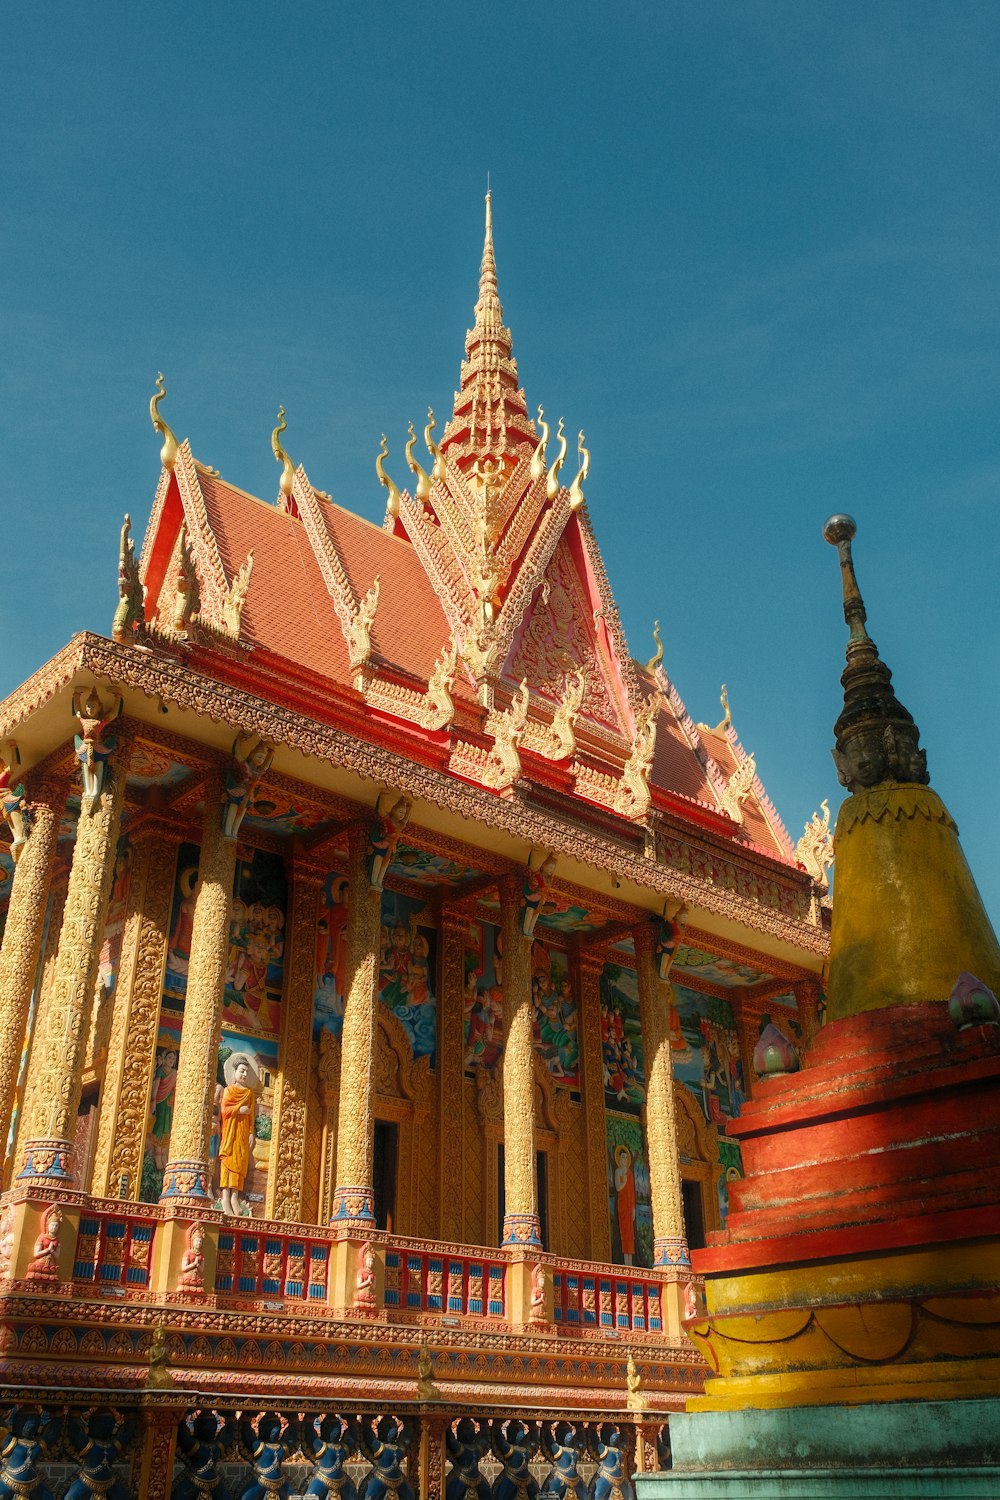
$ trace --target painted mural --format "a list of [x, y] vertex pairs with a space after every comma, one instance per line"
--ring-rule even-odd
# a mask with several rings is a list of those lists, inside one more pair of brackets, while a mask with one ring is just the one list
[[727, 1001], [673, 984], [673, 1002], [670, 1007], [672, 1058], [675, 1079], [685, 1084], [699, 1101], [707, 1121], [720, 1126], [738, 1115], [747, 1094], [742, 1061], [732, 1008]]
[[436, 1007], [435, 984], [437, 948], [437, 934], [431, 909], [418, 899], [387, 890], [382, 893], [382, 946], [378, 984], [380, 999], [390, 1008], [408, 1036], [414, 1058], [428, 1057], [433, 1068], [436, 1054]]
[[[283, 862], [277, 854], [255, 849], [250, 859], [237, 862], [230, 922], [230, 944], [223, 1003], [223, 1025], [276, 1035], [280, 1028], [287, 900], [287, 886]], [[196, 845], [185, 843], [179, 849], [163, 997], [167, 1008], [183, 1012], [197, 889], [199, 851]]]
[[[579, 1088], [579, 1047], [577, 1001], [573, 992], [567, 956], [561, 949], [538, 939], [531, 944], [531, 978], [534, 1045], [557, 1086], [575, 1090]], [[464, 1033], [466, 1070], [497, 1064], [503, 1048], [502, 944], [499, 926], [489, 922], [471, 921], [465, 945]]]
[[464, 955], [464, 1023], [465, 1067], [468, 1071], [480, 1065], [494, 1067], [502, 1052], [503, 1040], [502, 999], [502, 954], [499, 928], [493, 923], [472, 921], [468, 925]]
[[313, 1034], [316, 1038], [323, 1028], [329, 1029], [337, 1038], [341, 1035], [343, 1023], [343, 1000], [345, 988], [347, 902], [348, 879], [335, 869], [327, 877], [323, 887], [317, 932], [313, 1019]]
[[612, 1251], [612, 1260], [615, 1264], [651, 1266], [653, 1254], [653, 1233], [650, 1180], [643, 1131], [638, 1119], [608, 1112], [606, 1120], [608, 1184]]
[[532, 943], [532, 977], [533, 1029], [535, 1046], [556, 1085], [572, 1089], [579, 1089], [579, 1046], [577, 1004], [573, 993], [566, 954], [561, 950], [541, 941]]
[[606, 1108], [610, 1110], [630, 1112], [638, 1115], [645, 1100], [645, 1075], [636, 978], [634, 970], [615, 963], [607, 963], [602, 971], [600, 982], [601, 1030]]

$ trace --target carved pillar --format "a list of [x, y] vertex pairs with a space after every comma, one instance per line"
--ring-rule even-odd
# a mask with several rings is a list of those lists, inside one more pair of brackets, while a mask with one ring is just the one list
[[133, 861], [124, 918], [121, 953], [114, 993], [107, 1063], [101, 1091], [92, 1187], [94, 1195], [138, 1201], [167, 950], [178, 838], [167, 823], [152, 821], [144, 823], [131, 839]]
[[340, 1092], [341, 1042], [325, 1026], [320, 1033], [316, 1062], [318, 1091], [322, 1107], [322, 1124], [319, 1195], [317, 1218], [319, 1223], [326, 1223], [331, 1216], [336, 1184], [336, 1134]]
[[600, 979], [604, 964], [604, 957], [583, 953], [577, 957], [577, 986], [579, 997], [580, 1062], [585, 1118], [586, 1161], [591, 1259], [607, 1262], [611, 1259], [611, 1234], [607, 1180], [607, 1137], [605, 1107], [604, 1070], [600, 1007]]
[[461, 1242], [463, 1234], [465, 1140], [464, 1135], [464, 958], [469, 919], [458, 912], [444, 910], [440, 927], [442, 947], [439, 996], [440, 1030], [438, 1065], [440, 1107], [440, 1236], [445, 1240]]
[[57, 789], [48, 785], [38, 788], [33, 806], [31, 830], [15, 866], [0, 959], [0, 1155], [7, 1141], [33, 989], [37, 972], [63, 798]]
[[656, 959], [656, 928], [648, 922], [633, 929], [646, 1081], [646, 1125], [654, 1235], [654, 1264], [689, 1266], [678, 1155], [668, 1009], [670, 994], [669, 983], [659, 980]]
[[312, 1044], [312, 1025], [316, 962], [316, 935], [319, 919], [320, 894], [326, 871], [296, 862], [292, 872], [290, 943], [287, 956], [280, 1053], [280, 1070], [274, 1096], [271, 1163], [265, 1208], [265, 1217], [300, 1222], [303, 1218], [303, 1189]]
[[138, 1436], [133, 1448], [132, 1475], [135, 1494], [143, 1496], [143, 1500], [167, 1500], [171, 1493], [175, 1463], [178, 1425], [185, 1412], [185, 1406], [181, 1404], [143, 1409]]
[[205, 812], [198, 871], [198, 881], [192, 929], [187, 984], [169, 1149], [171, 1156], [164, 1173], [161, 1201], [206, 1206], [211, 1200], [209, 1181], [209, 1145], [213, 1091], [221, 1032], [221, 1011], [229, 948], [231, 903], [237, 852], [236, 838], [226, 836], [222, 812], [223, 785], [221, 776], [212, 776], [205, 786]]
[[20, 1162], [22, 1148], [25, 1138], [25, 1121], [31, 1116], [33, 1091], [38, 1091], [31, 1070], [31, 1056], [38, 1030], [38, 1017], [45, 1007], [54, 979], [68, 883], [68, 871], [64, 867], [56, 877], [52, 892], [52, 903], [49, 914], [35, 1007], [35, 1014], [23, 1069], [23, 1093], [17, 1119], [14, 1146], [5, 1165], [4, 1186], [8, 1185], [14, 1163]]
[[381, 892], [372, 888], [368, 874], [369, 842], [367, 828], [354, 827], [349, 838], [346, 990], [341, 1052], [341, 1075], [336, 1148], [336, 1185], [332, 1210], [332, 1221], [360, 1221], [363, 1226], [374, 1224], [373, 1158], [374, 1148], [374, 1064], [378, 973], [381, 932]]
[[73, 1144], [81, 1093], [84, 1056], [87, 1043], [103, 933], [107, 918], [132, 738], [125, 728], [116, 733], [116, 749], [103, 760], [100, 791], [82, 799], [52, 986], [39, 1009], [30, 1067], [33, 1082], [30, 1117], [26, 1119], [19, 1180], [71, 1183], [73, 1176]]
[[519, 875], [504, 876], [500, 883], [504, 1036], [503, 1075], [505, 1214], [501, 1243], [541, 1246], [535, 1163], [533, 1016], [531, 990], [530, 941], [522, 932], [523, 881]]

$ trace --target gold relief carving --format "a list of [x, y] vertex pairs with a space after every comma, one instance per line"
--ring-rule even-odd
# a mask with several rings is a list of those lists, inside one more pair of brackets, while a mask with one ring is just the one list
[[45, 1012], [54, 979], [67, 891], [68, 872], [63, 871], [54, 887], [37, 994], [35, 1017], [31, 1033], [27, 1039], [27, 1053], [22, 1104], [18, 1114], [14, 1148], [6, 1163], [8, 1176], [11, 1164], [20, 1160], [20, 1152], [26, 1138], [25, 1123], [33, 1113], [33, 1091], [37, 1091], [37, 1080], [32, 1076], [31, 1059], [35, 1039], [39, 1032], [39, 1019]]
[[239, 640], [242, 614], [250, 584], [253, 568], [253, 551], [251, 551], [229, 584], [222, 601], [221, 616], [222, 629], [232, 640]]
[[463, 1233], [460, 1239], [469, 1244], [487, 1244], [483, 1213], [485, 1198], [482, 1170], [484, 1148], [483, 1135], [477, 1108], [474, 1080], [463, 1077], [462, 1100], [462, 1114], [464, 1146], [464, 1190], [462, 1206]]
[[567, 546], [556, 546], [550, 559], [541, 590], [511, 664], [511, 675], [516, 678], [525, 677], [538, 689], [557, 699], [568, 675], [583, 667], [587, 675], [581, 704], [588, 715], [604, 723], [616, 725], [619, 717], [614, 706], [600, 665], [592, 631], [588, 628], [592, 612], [583, 597], [576, 572]]
[[658, 979], [656, 956], [656, 932], [652, 923], [645, 923], [634, 929], [633, 937], [646, 1077], [646, 1139], [650, 1176], [654, 1239], [684, 1240], [685, 1235], [677, 1141], [677, 1129], [668, 1010], [670, 988]]
[[556, 762], [568, 759], [574, 755], [576, 747], [575, 725], [585, 694], [587, 678], [583, 668], [578, 668], [566, 677], [558, 707], [550, 725], [527, 741], [530, 747], [545, 758]]
[[588, 956], [579, 958], [577, 966], [577, 984], [581, 1049], [581, 1072], [585, 1117], [585, 1156], [590, 1232], [589, 1253], [597, 1260], [607, 1262], [611, 1259], [611, 1239], [607, 1188], [607, 1138], [605, 1116], [604, 1070], [600, 1007], [600, 978], [604, 961]]
[[274, 1095], [272, 1141], [265, 1215], [269, 1219], [300, 1221], [303, 1215], [303, 1190], [311, 1052], [316, 942], [322, 877], [296, 866], [292, 880], [290, 951], [285, 964], [286, 979], [282, 1010], [282, 1028], [279, 1075]]
[[107, 918], [131, 744], [130, 732], [125, 728], [118, 731], [115, 760], [104, 760], [100, 787], [89, 801], [90, 811], [79, 817], [52, 987], [36, 1019], [36, 1039], [32, 1048], [31, 1069], [36, 1081], [31, 1100], [32, 1114], [25, 1127], [25, 1139], [52, 1138], [73, 1142], [82, 1086], [82, 1064], [88, 1035], [103, 932]]
[[221, 1033], [221, 1013], [230, 937], [230, 911], [237, 853], [236, 840], [226, 836], [219, 811], [223, 798], [223, 777], [214, 774], [205, 785], [205, 804], [184, 1013], [169, 1150], [170, 1160], [207, 1164], [213, 1094], [210, 1071], [217, 1056]]
[[[522, 840], [547, 847], [653, 891], [682, 899], [691, 911], [698, 907], [789, 942], [808, 953], [825, 954], [829, 947], [828, 935], [809, 919], [809, 880], [802, 872], [771, 870], [781, 889], [780, 907], [772, 908], [754, 899], [748, 882], [735, 891], [717, 887], [714, 881], [692, 871], [690, 831], [667, 820], [659, 846], [661, 863], [647, 860], [638, 852], [609, 843], [604, 835], [580, 825], [569, 828], [563, 820], [515, 800], [496, 797], [445, 772], [411, 761], [401, 761], [396, 753], [274, 703], [266, 703], [233, 686], [201, 676], [187, 664], [153, 657], [84, 633], [4, 702], [0, 734], [12, 732], [20, 718], [48, 699], [76, 672], [82, 669], [210, 718], [242, 725], [279, 744], [336, 764], [373, 782], [397, 784], [407, 794]], [[730, 849], [726, 858], [739, 870], [753, 862], [735, 859]], [[585, 529], [585, 511], [579, 512], [578, 523]]]
[[521, 932], [522, 878], [516, 875], [500, 877], [501, 930], [503, 947], [503, 995], [504, 1049], [502, 1061], [505, 1183], [505, 1211], [508, 1216], [532, 1216], [537, 1214], [537, 1190], [535, 1160], [533, 1004], [532, 1006], [530, 945]]
[[317, 1084], [323, 1111], [323, 1123], [321, 1143], [319, 1222], [326, 1223], [331, 1215], [335, 1187], [337, 1127], [339, 1108], [342, 1048], [340, 1039], [335, 1037], [325, 1026], [320, 1033], [316, 1061]]
[[487, 731], [494, 735], [494, 748], [484, 769], [484, 783], [498, 792], [511, 788], [521, 775], [520, 743], [525, 731], [529, 704], [527, 680], [523, 680], [509, 707], [487, 724]]
[[650, 778], [654, 755], [660, 704], [659, 696], [654, 694], [637, 717], [635, 735], [629, 757], [625, 765], [614, 803], [615, 809], [624, 816], [636, 821], [645, 817], [651, 805]]
[[726, 783], [721, 794], [722, 810], [741, 828], [745, 821], [744, 804], [753, 791], [756, 777], [756, 764], [754, 755], [750, 754], [741, 760]]
[[99, 1102], [99, 1119], [91, 1191], [101, 1197], [122, 1197], [138, 1202], [144, 1148], [174, 880], [177, 841], [163, 824], [145, 824], [132, 841], [133, 865], [128, 894], [121, 955], [114, 994], [109, 1054]]
[[440, 1141], [440, 1234], [443, 1239], [461, 1241], [463, 1233], [464, 1179], [464, 1025], [465, 951], [469, 922], [458, 914], [443, 912], [439, 931], [441, 946], [439, 997], [439, 1028], [440, 1044], [438, 1057]]
[[33, 803], [33, 827], [15, 867], [0, 958], [0, 1142], [6, 1145], [44, 927], [47, 902], [57, 838], [59, 817], [55, 800], [45, 799]]
[[350, 830], [347, 868], [349, 914], [346, 929], [346, 990], [341, 1048], [342, 1085], [338, 1105], [336, 1187], [372, 1188], [374, 1132], [373, 1097], [376, 1006], [381, 934], [381, 911], [379, 895], [369, 882], [369, 832], [366, 826]]
[[380, 595], [380, 577], [376, 576], [368, 591], [360, 601], [351, 621], [347, 634], [347, 642], [349, 650], [349, 668], [352, 673], [359, 672], [370, 660], [372, 649], [371, 633], [374, 622]]

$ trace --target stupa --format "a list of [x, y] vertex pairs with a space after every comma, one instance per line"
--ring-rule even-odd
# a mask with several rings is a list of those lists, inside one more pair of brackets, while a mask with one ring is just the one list
[[764, 1078], [727, 1133], [740, 1143], [747, 1176], [733, 1186], [728, 1224], [692, 1259], [706, 1298], [685, 1326], [714, 1373], [671, 1426], [673, 1471], [637, 1478], [639, 1500], [744, 1497], [996, 1496], [1000, 1491], [1000, 1144], [1000, 951], [948, 811], [930, 787], [916, 723], [898, 700], [871, 638], [852, 560], [853, 519], [835, 515], [823, 533], [839, 550], [849, 640], [834, 758], [848, 793], [836, 825], [837, 886], [832, 928], [827, 1020], [806, 1051], [803, 1065], [774, 1049], [763, 1065], [790, 1069]]

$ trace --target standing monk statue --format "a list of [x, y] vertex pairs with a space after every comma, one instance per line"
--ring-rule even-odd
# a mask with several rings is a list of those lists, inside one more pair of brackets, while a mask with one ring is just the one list
[[249, 1206], [244, 1197], [248, 1175], [252, 1171], [256, 1098], [261, 1089], [260, 1080], [251, 1058], [245, 1053], [234, 1053], [225, 1061], [224, 1072], [226, 1083], [221, 1102], [221, 1135], [219, 1151], [220, 1180], [223, 1212], [236, 1216], [249, 1216]]

